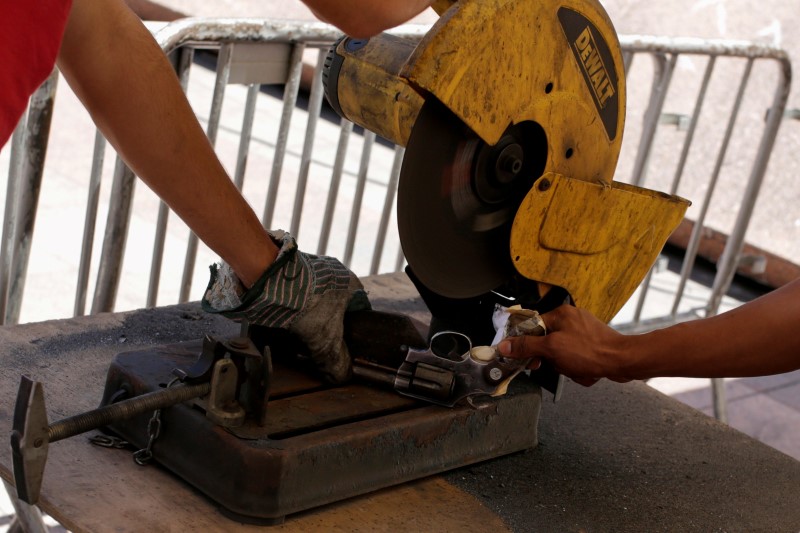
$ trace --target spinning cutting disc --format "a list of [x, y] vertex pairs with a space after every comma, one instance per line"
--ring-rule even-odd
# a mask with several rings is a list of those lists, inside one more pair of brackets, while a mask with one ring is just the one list
[[413, 127], [404, 158], [398, 189], [398, 226], [403, 251], [416, 276], [431, 290], [443, 296], [453, 298], [470, 298], [498, 288], [511, 278], [515, 272], [509, 253], [510, 230], [517, 209], [534, 182], [543, 172], [547, 150], [545, 134], [540, 125], [530, 122], [511, 126], [496, 145], [490, 146], [483, 142], [448, 109], [434, 98], [428, 98]]

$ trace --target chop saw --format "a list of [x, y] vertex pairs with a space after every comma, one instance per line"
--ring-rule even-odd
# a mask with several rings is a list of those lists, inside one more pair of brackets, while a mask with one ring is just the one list
[[477, 357], [471, 348], [492, 343], [494, 307], [515, 305], [543, 312], [566, 303], [585, 308], [608, 322], [633, 293], [689, 205], [684, 199], [613, 181], [625, 118], [625, 78], [620, 46], [609, 18], [596, 0], [437, 0], [434, 5], [441, 17], [418, 43], [384, 33], [371, 39], [342, 38], [329, 52], [324, 73], [326, 96], [338, 114], [406, 148], [399, 183], [397, 217], [409, 275], [434, 319], [429, 330], [401, 314], [369, 311], [346, 318], [345, 333], [358, 382], [333, 388], [285, 361], [300, 350], [285, 331], [243, 327], [241, 334], [120, 354], [110, 367], [100, 409], [50, 424], [41, 384], [23, 377], [16, 408], [12, 438], [16, 486], [21, 499], [35, 504], [41, 489], [49, 444], [104, 425], [139, 449], [136, 461], [155, 460], [201, 491], [237, 521], [279, 523], [285, 515], [413, 479], [535, 446], [541, 387], [557, 387], [545, 374], [507, 384], [522, 368], [498, 357]]
[[613, 181], [625, 120], [625, 74], [619, 43], [610, 20], [598, 1], [477, 0], [434, 3], [441, 16], [418, 45], [386, 34], [367, 40], [343, 38], [328, 59], [326, 96], [339, 114], [407, 148], [399, 182], [397, 214], [401, 243], [413, 279], [435, 316], [449, 322], [464, 322], [466, 313], [501, 297], [535, 307], [553, 287], [561, 290], [555, 304], [563, 303], [563, 294], [602, 320], [609, 321], [633, 293], [688, 207], [687, 200]]

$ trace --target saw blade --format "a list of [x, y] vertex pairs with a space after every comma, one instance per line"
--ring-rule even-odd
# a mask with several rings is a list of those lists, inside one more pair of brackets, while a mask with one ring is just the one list
[[442, 104], [432, 97], [425, 102], [413, 127], [407, 146], [399, 181], [397, 218], [402, 250], [415, 275], [432, 291], [448, 298], [470, 298], [498, 288], [511, 278], [515, 273], [509, 250], [510, 231], [516, 211], [535, 180], [543, 171], [546, 154], [546, 142], [543, 129], [533, 122], [510, 127], [496, 145], [487, 145]]

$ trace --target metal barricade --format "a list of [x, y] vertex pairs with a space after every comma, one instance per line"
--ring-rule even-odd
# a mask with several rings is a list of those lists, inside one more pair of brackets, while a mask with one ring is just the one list
[[[404, 150], [387, 145], [370, 132], [362, 132], [322, 110], [321, 68], [327, 48], [341, 35], [326, 24], [238, 19], [184, 19], [156, 31], [156, 38], [171, 59], [196, 111], [207, 126], [208, 139], [221, 151], [220, 134], [228, 146], [234, 144], [230, 174], [268, 227], [284, 227], [298, 236], [302, 249], [336, 255], [360, 275], [401, 270], [404, 261], [393, 223], [396, 184]], [[783, 50], [744, 42], [621, 36], [628, 81], [628, 120], [617, 179], [690, 197], [695, 204], [689, 214], [695, 222], [670, 305], [655, 305], [656, 316], [642, 314], [658, 275], [651, 272], [629, 306], [632, 311], [613, 322], [621, 330], [636, 331], [716, 313], [736, 271], [746, 231], [786, 105], [790, 80], [790, 63]], [[121, 162], [115, 163], [102, 248], [94, 262], [92, 253], [104, 163], [105, 141], [96, 135], [74, 309], [75, 316], [85, 313], [93, 262], [98, 264], [91, 313], [114, 310], [123, 270], [136, 178]], [[9, 180], [0, 277], [0, 301], [7, 290], [6, 322], [18, 320], [44, 151], [41, 158], [26, 163], [18, 179]], [[196, 281], [197, 238], [187, 237], [179, 284], [172, 285], [176, 276], [164, 274], [169, 211], [162, 203], [157, 212], [147, 283], [141, 301], [127, 306], [153, 306], [185, 301], [200, 294]], [[729, 237], [710, 292], [686, 312], [688, 287], [697, 256], [697, 245], [704, 225], [717, 224]], [[32, 154], [27, 147], [47, 144], [46, 129], [38, 126], [48, 115], [38, 110], [37, 102], [53, 100], [56, 76], [36, 94], [25, 131], [39, 131], [38, 136], [15, 134], [12, 169], [21, 168], [19, 153]], [[719, 183], [728, 183], [727, 168], [749, 166], [742, 191], [740, 201], [720, 208], [712, 200]], [[716, 109], [708, 104], [717, 72], [725, 71], [727, 61], [739, 69], [735, 90], [715, 100]], [[297, 107], [304, 61], [314, 64], [308, 95]], [[199, 105], [189, 76], [201, 78], [212, 100]], [[757, 86], [748, 92], [752, 72], [765, 64], [776, 65], [771, 76], [759, 76]], [[409, 24], [394, 31], [407, 38], [418, 39], [428, 28]], [[729, 148], [742, 144], [736, 135], [761, 138], [753, 152]], [[703, 66], [701, 76], [690, 77], [680, 64], [688, 59]], [[237, 89], [238, 123], [222, 107], [232, 105], [228, 93]], [[728, 232], [715, 213], [737, 212]], [[706, 191], [702, 198], [684, 192], [687, 179], [694, 189]], [[199, 62], [215, 62], [213, 80]], [[279, 99], [262, 91], [266, 87], [283, 93]], [[697, 165], [697, 150], [703, 149], [702, 160], [713, 165]], [[765, 78], [774, 80], [774, 90], [764, 90]], [[683, 113], [665, 112], [677, 103]], [[678, 132], [667, 129], [669, 124], [680, 126]], [[217, 59], [202, 55], [211, 50]]]
[[[686, 215], [694, 219], [690, 238], [687, 243], [678, 278], [674, 286], [671, 306], [657, 306], [660, 314], [642, 321], [642, 313], [653, 278], [652, 269], [638, 290], [632, 317], [626, 322], [617, 323], [617, 328], [627, 332], [640, 332], [695, 318], [712, 316], [718, 313], [740, 263], [747, 231], [785, 111], [791, 85], [791, 64], [785, 52], [779, 49], [747, 42], [660, 38], [641, 36], [625, 36], [620, 39], [625, 52], [626, 74], [630, 88], [633, 74], [632, 65], [634, 58], [646, 55], [652, 59], [653, 71], [651, 90], [643, 112], [639, 144], [634, 159], [629, 182], [644, 186], [659, 124], [674, 124], [685, 131], [684, 138], [673, 143], [670, 164], [658, 169], [663, 181], [655, 188], [679, 194], [681, 182], [685, 175], [690, 152], [698, 148], [693, 143], [702, 118], [714, 129], [721, 132], [718, 148], [706, 160], [712, 162], [702, 197], [692, 198], [696, 207]], [[679, 313], [695, 265], [702, 233], [706, 224], [720, 225], [720, 217], [715, 217], [712, 199], [721, 182], [730, 188], [733, 177], [724, 175], [723, 166], [732, 159], [742, 159], [741, 154], [728, 151], [736, 141], [735, 134], [740, 133], [739, 146], [752, 141], [750, 128], [761, 131], [759, 141], [737, 202], [717, 202], [717, 210], [732, 210], [736, 213], [722, 254], [716, 264], [716, 273], [706, 299]], [[687, 56], [706, 63], [701, 77], [697, 79], [696, 96], [685, 114], [664, 113], [678, 62]], [[730, 76], [736, 87], [728, 112], [716, 113], [722, 119], [717, 124], [703, 112], [715, 70], [724, 62], [739, 63], [738, 83], [734, 74]], [[753, 71], [765, 63], [773, 64], [773, 87], [772, 96], [761, 87], [750, 93], [755, 93], [748, 112], [742, 112]], [[723, 379], [712, 379], [712, 393], [715, 417], [727, 421], [727, 405]], [[729, 86], [717, 90], [717, 95], [730, 96]], [[685, 80], [679, 90], [690, 94]], [[748, 128], [741, 127], [741, 120], [748, 120]], [[689, 165], [690, 170], [697, 172], [697, 165]], [[741, 141], [742, 131], [748, 137]]]
[[[235, 168], [232, 174], [238, 187], [243, 186], [259, 89], [264, 83], [283, 86], [282, 108], [276, 131], [270, 174], [262, 189], [266, 190], [262, 220], [265, 227], [274, 227], [279, 213], [290, 214], [280, 225], [299, 238], [305, 250], [314, 251], [314, 241], [302, 238], [305, 232], [304, 217], [314, 216], [321, 212], [309, 214], [306, 205], [311, 168], [331, 168], [324, 210], [316, 217], [316, 253], [329, 253], [329, 244], [334, 225], [334, 212], [340, 205], [340, 185], [346, 176], [345, 163], [348, 157], [359, 159], [358, 170], [349, 174], [355, 185], [343, 248], [337, 255], [361, 275], [379, 273], [389, 231], [394, 195], [403, 149], [391, 146], [393, 162], [388, 176], [378, 175], [374, 170], [373, 152], [377, 146], [376, 137], [372, 132], [364, 132], [360, 156], [348, 152], [353, 124], [340, 119], [337, 149], [332, 164], [315, 153], [316, 130], [320, 121], [323, 93], [321, 70], [328, 48], [341, 34], [326, 24], [236, 20], [189, 20], [170, 24], [155, 35], [165, 52], [174, 55], [181, 79], [186, 80], [194, 51], [213, 49], [218, 52], [215, 79], [207, 132], [212, 144], [216, 142], [225, 90], [229, 84], [246, 84], [248, 89]], [[294, 197], [289, 201], [278, 202], [279, 189], [287, 180], [284, 170], [299, 91], [304, 58], [310, 50], [316, 59], [308, 98], [304, 138], [297, 168]], [[384, 205], [367, 270], [353, 265], [356, 236], [361, 228], [359, 224], [366, 187], [370, 181], [380, 183], [384, 191]], [[146, 306], [155, 305], [160, 274], [158, 270], [167, 216], [165, 210], [160, 214]], [[190, 299], [198, 240], [192, 235], [188, 240], [178, 302]], [[110, 276], [96, 288], [93, 311], [112, 309], [115, 284], [119, 284], [119, 276]], [[399, 28], [397, 34], [418, 39], [428, 28], [417, 26]], [[108, 255], [114, 257], [124, 245], [107, 235]], [[396, 251], [389, 272], [402, 264], [402, 256], [395, 236]]]
[[[624, 168], [618, 171], [616, 179], [665, 191], [671, 194], [681, 194], [684, 177], [701, 169], [708, 174], [702, 187], [692, 186], [691, 191], [704, 191], [703, 195], [686, 194], [695, 203], [687, 215], [693, 222], [692, 228], [668, 312], [663, 305], [657, 307], [660, 313], [643, 320], [642, 315], [654, 271], [647, 276], [633, 302], [634, 312], [626, 320], [615, 323], [619, 329], [629, 332], [641, 332], [684, 320], [718, 313], [738, 267], [747, 230], [786, 107], [791, 81], [791, 64], [785, 52], [777, 48], [748, 42], [640, 36], [621, 36], [629, 94], [634, 95], [633, 106], [629, 98], [628, 136], [623, 149], [628, 151], [629, 175]], [[724, 250], [716, 265], [717, 271], [706, 299], [681, 312], [681, 305], [696, 262], [702, 232], [709, 222], [729, 234]], [[645, 106], [636, 107], [636, 93], [634, 59], [647, 55], [652, 61], [651, 89]], [[663, 142], [668, 155], [662, 156], [654, 173], [651, 156], [657, 145], [655, 139], [662, 124], [676, 125], [684, 137]], [[771, 93], [760, 88], [747, 92], [753, 69], [767, 65], [772, 66], [774, 88]], [[683, 79], [671, 94], [676, 67], [685, 57], [705, 65], [692, 80]], [[739, 153], [731, 153], [730, 148], [734, 143], [753, 145], [752, 136], [761, 133], [748, 170], [744, 168], [745, 158]], [[715, 135], [716, 149], [700, 154], [695, 140], [700, 129], [706, 138]], [[727, 192], [739, 192], [741, 199], [732, 201], [729, 193], [723, 202], [711, 203], [722, 182], [728, 187]], [[665, 113], [665, 105], [676, 92], [692, 100], [672, 98], [672, 104], [684, 108], [684, 113]], [[707, 104], [710, 94], [729, 101], [708, 113]], [[711, 88], [715, 72], [726, 69], [724, 87]], [[737, 159], [739, 168], [725, 175], [722, 167]], [[631, 129], [639, 131], [638, 147], [631, 143]], [[729, 231], [724, 226], [732, 211], [735, 216]], [[640, 126], [632, 123], [631, 111], [642, 121]], [[714, 166], [702, 167], [695, 162], [699, 159]], [[687, 165], [693, 152], [695, 164]], [[745, 102], [750, 107], [743, 112]]]

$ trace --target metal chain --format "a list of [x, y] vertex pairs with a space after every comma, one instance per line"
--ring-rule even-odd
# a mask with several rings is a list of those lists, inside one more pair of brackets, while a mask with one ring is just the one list
[[[146, 466], [152, 461], [153, 457], [152, 448], [154, 443], [160, 435], [162, 425], [161, 422], [161, 408], [154, 411], [148, 423], [148, 442], [145, 448], [139, 450], [133, 453], [133, 458], [136, 463], [141, 466]], [[169, 382], [166, 388], [169, 388], [181, 380], [176, 377]]]
[[133, 453], [133, 458], [136, 463], [141, 466], [144, 466], [150, 463], [153, 457], [152, 448], [154, 442], [160, 434], [161, 424], [160, 416], [161, 414], [161, 409], [156, 409], [148, 424], [148, 430], [149, 438], [146, 447]]

